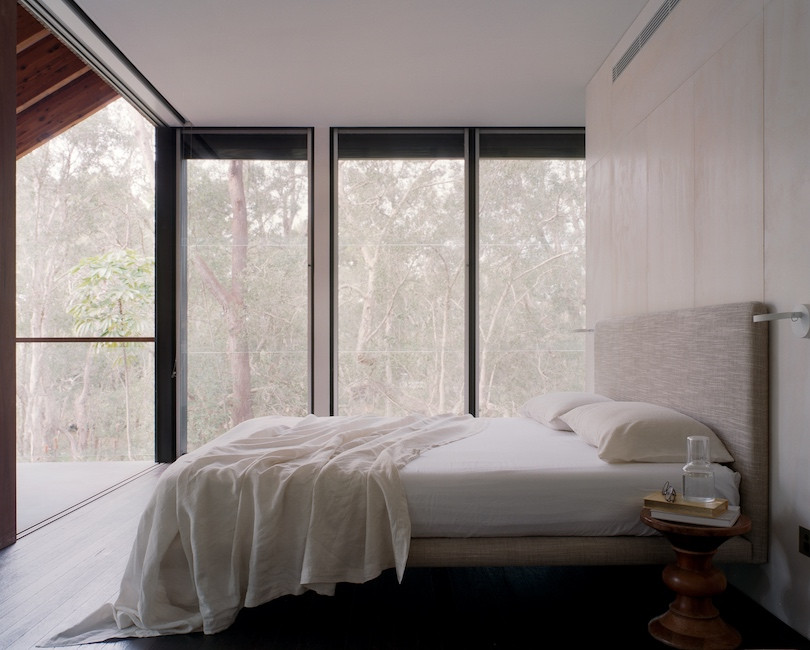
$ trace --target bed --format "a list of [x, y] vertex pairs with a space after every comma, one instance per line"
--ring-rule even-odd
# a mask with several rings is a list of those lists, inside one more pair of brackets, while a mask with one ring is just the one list
[[[724, 441], [735, 461], [729, 465], [740, 475], [740, 507], [752, 520], [751, 533], [728, 541], [717, 551], [716, 561], [731, 563], [763, 563], [767, 561], [769, 497], [768, 378], [768, 329], [753, 321], [753, 316], [768, 311], [760, 302], [743, 302], [625, 317], [596, 322], [594, 329], [594, 392], [617, 400], [640, 401], [671, 407], [708, 425]], [[671, 560], [671, 547], [661, 538], [614, 536], [525, 536], [505, 538], [413, 538], [408, 563], [412, 566], [524, 566], [638, 564], [663, 563]]]
[[245, 422], [203, 448], [179, 459], [168, 469], [143, 517], [118, 596], [43, 645], [62, 646], [119, 637], [221, 631], [229, 626], [241, 608], [309, 590], [330, 595], [339, 582], [364, 582], [393, 567], [400, 579], [409, 567], [666, 564], [672, 557], [668, 542], [638, 519], [643, 497], [667, 481], [679, 486], [687, 433], [711, 435], [717, 492], [750, 516], [752, 530], [721, 545], [715, 561], [727, 563], [762, 563], [768, 560], [768, 346], [766, 325], [752, 320], [767, 309], [756, 301], [648, 314], [596, 322], [593, 334], [593, 391], [541, 394], [526, 402], [519, 417], [487, 419], [461, 415], [382, 417], [264, 417]]

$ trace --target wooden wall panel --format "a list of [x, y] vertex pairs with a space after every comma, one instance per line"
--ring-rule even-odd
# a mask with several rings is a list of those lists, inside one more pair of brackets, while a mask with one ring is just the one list
[[764, 287], [763, 243], [763, 19], [760, 15], [730, 40], [694, 74], [695, 148], [694, 156], [695, 228], [695, 306], [742, 300], [762, 300]]
[[15, 53], [17, 6], [15, 0], [0, 0], [0, 388], [0, 486], [0, 548], [11, 545], [16, 539], [16, 441], [15, 398], [16, 373], [15, 366], [15, 190], [16, 160], [14, 153], [15, 148], [15, 95], [16, 78]]

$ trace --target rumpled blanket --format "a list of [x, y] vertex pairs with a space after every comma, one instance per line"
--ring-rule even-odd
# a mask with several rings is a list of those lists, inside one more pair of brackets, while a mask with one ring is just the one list
[[177, 460], [164, 473], [143, 515], [117, 597], [39, 647], [66, 646], [118, 638], [201, 632], [212, 634], [231, 626], [241, 608], [257, 606], [278, 597], [311, 591], [332, 596], [337, 582], [365, 582], [394, 566], [401, 581], [409, 552], [410, 522], [406, 498], [397, 471], [427, 449], [472, 435], [484, 426], [473, 416], [440, 415], [392, 418], [369, 416], [306, 417], [292, 424], [276, 424], [256, 429], [256, 421], [243, 422], [221, 438]]

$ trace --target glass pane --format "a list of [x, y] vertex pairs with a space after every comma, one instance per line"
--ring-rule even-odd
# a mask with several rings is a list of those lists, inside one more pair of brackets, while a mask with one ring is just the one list
[[103, 345], [87, 342], [58, 343], [18, 342], [16, 387], [18, 532], [37, 524], [154, 464], [154, 343], [121, 344], [115, 337], [154, 337], [154, 127], [121, 98], [17, 160], [16, 267], [16, 332], [19, 339], [100, 336], [112, 339]]
[[515, 415], [518, 407], [531, 396], [542, 392], [584, 389], [584, 336], [572, 331], [584, 325], [585, 295], [585, 168], [583, 160], [513, 159], [482, 159], [479, 168], [480, 197], [479, 228], [479, 415], [493, 417]]
[[17, 164], [17, 333], [18, 337], [122, 336], [154, 336], [154, 129], [124, 100], [119, 100], [21, 158]]
[[154, 460], [154, 343], [17, 343], [17, 462], [64, 461]]
[[254, 415], [306, 415], [308, 408], [308, 224], [309, 205], [308, 168], [306, 161], [220, 160], [188, 160], [187, 164], [188, 202], [187, 225], [187, 357], [188, 451], [194, 449]]
[[344, 160], [339, 162], [338, 235], [338, 363], [338, 412], [344, 415], [463, 412], [465, 408], [464, 383], [465, 208], [463, 160], [374, 160]]

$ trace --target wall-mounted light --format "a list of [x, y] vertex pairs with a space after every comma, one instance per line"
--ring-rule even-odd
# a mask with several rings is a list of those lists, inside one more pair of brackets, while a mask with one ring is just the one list
[[762, 314], [753, 316], [753, 321], [756, 322], [789, 319], [791, 320], [793, 332], [798, 336], [804, 338], [810, 338], [810, 305], [806, 304], [795, 306], [793, 311], [776, 313]]

